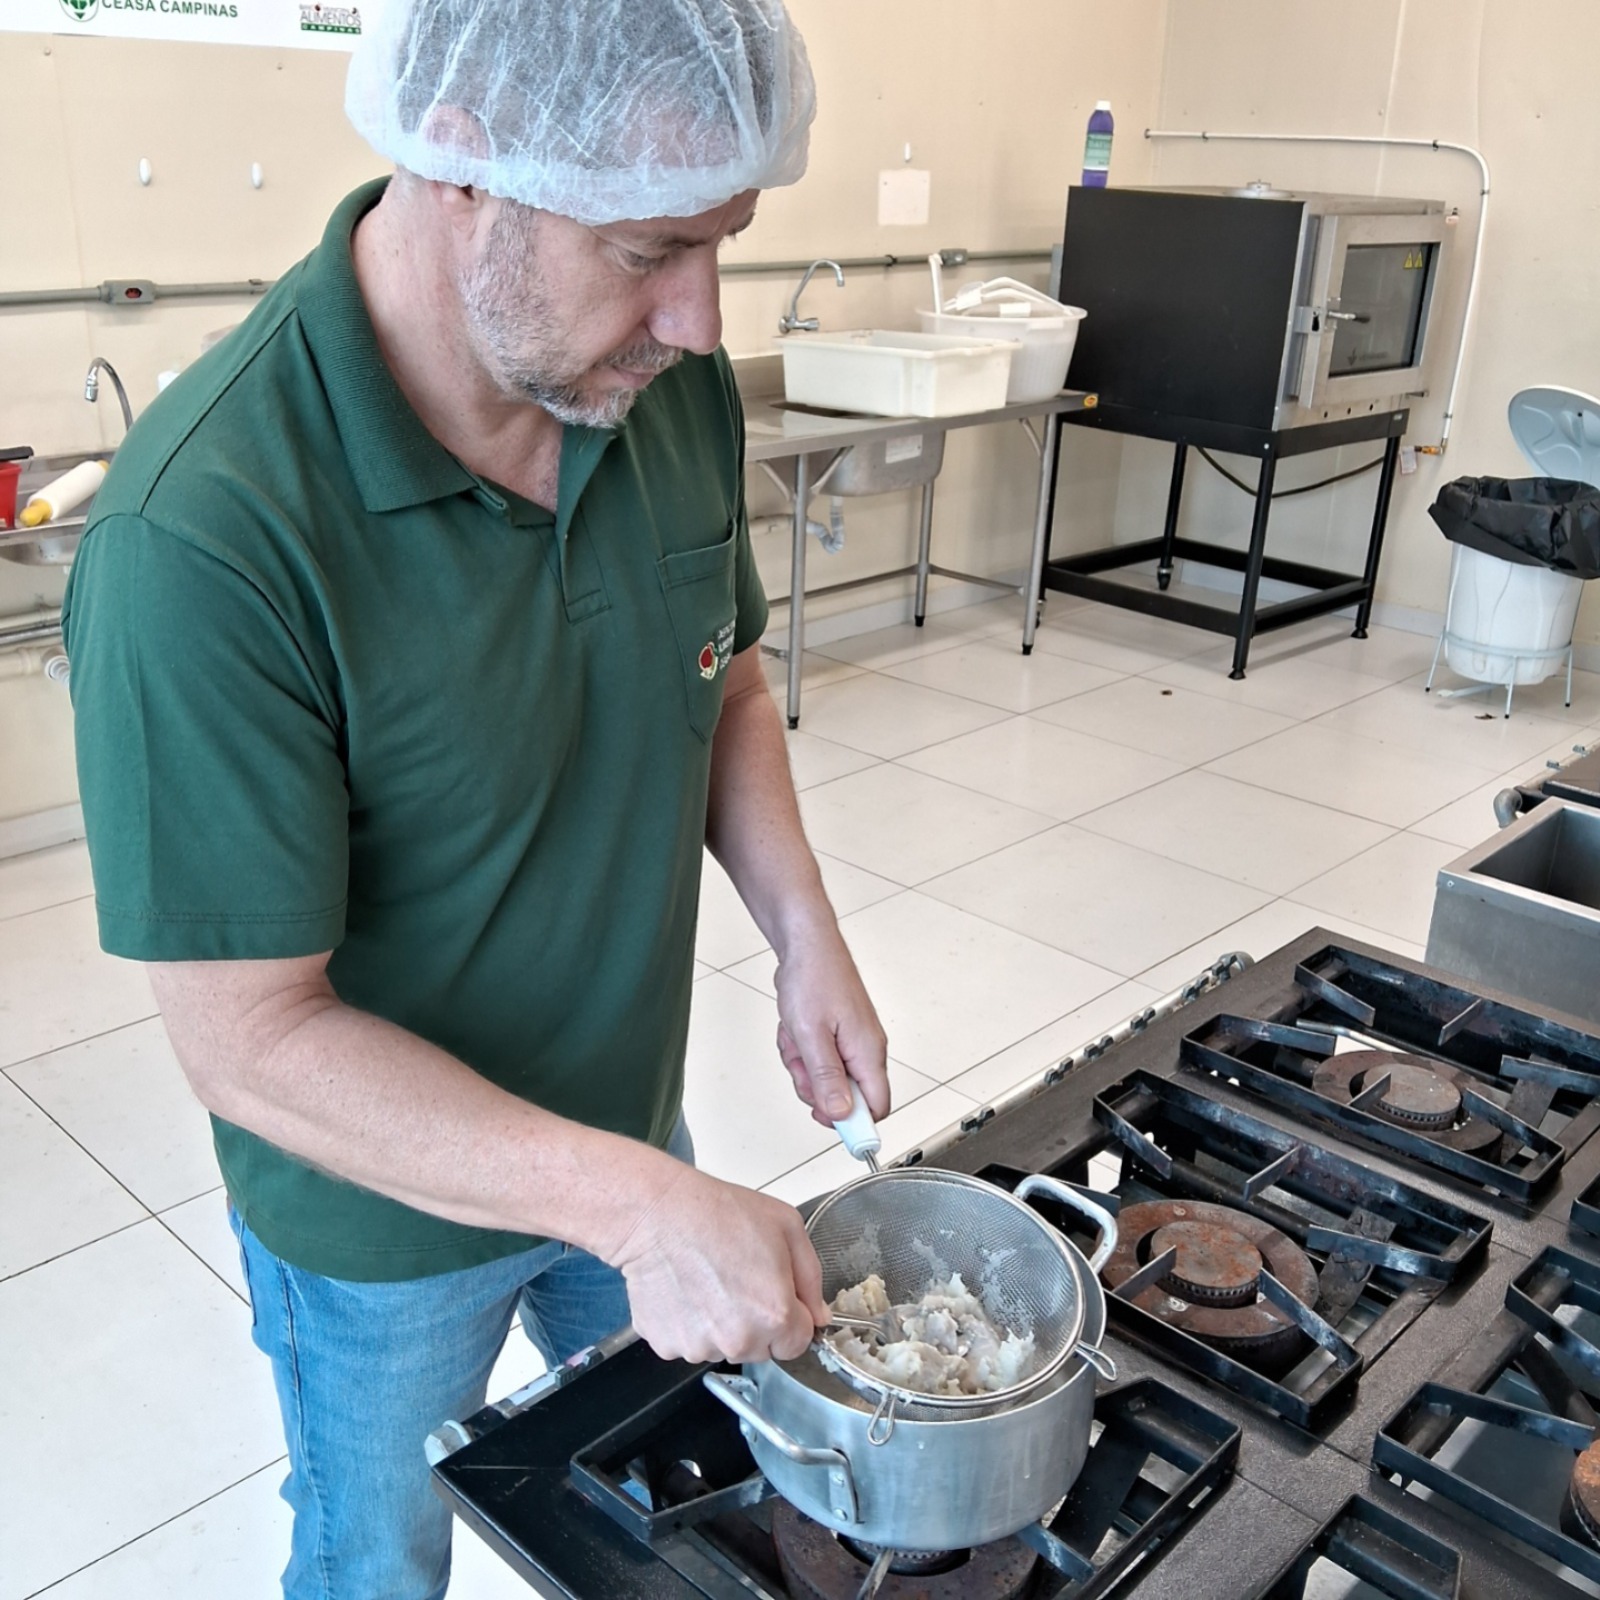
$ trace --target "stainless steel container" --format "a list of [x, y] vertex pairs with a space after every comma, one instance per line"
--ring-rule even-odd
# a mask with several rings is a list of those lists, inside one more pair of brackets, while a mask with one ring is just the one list
[[[806, 1355], [795, 1362], [751, 1364], [741, 1377], [709, 1372], [703, 1380], [713, 1394], [738, 1414], [757, 1463], [780, 1495], [818, 1522], [865, 1544], [912, 1552], [964, 1548], [1003, 1538], [1040, 1519], [1064, 1497], [1082, 1468], [1090, 1440], [1097, 1368], [1112, 1377], [1115, 1369], [1099, 1351], [1107, 1313], [1095, 1267], [1068, 1245], [1084, 1314], [1076, 1351], [1056, 1373], [1014, 1405], [992, 1410], [897, 1417], [885, 1436], [880, 1405]], [[1095, 1255], [1115, 1245], [1114, 1231]]]
[[1552, 798], [1439, 870], [1426, 956], [1429, 963], [1600, 1026], [1600, 810]]

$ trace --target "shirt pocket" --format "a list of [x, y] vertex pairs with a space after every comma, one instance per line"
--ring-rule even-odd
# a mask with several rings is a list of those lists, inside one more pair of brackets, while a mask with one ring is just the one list
[[736, 527], [730, 523], [720, 543], [663, 556], [657, 562], [658, 576], [672, 626], [684, 684], [689, 724], [703, 741], [710, 741], [720, 716], [726, 672], [733, 652], [736, 620], [735, 581]]

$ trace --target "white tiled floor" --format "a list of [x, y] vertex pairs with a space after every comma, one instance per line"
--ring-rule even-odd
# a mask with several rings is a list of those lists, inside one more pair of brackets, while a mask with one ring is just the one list
[[[1420, 955], [1437, 866], [1492, 832], [1494, 792], [1584, 739], [1600, 718], [1600, 682], [1580, 673], [1570, 711], [1553, 682], [1519, 694], [1509, 722], [1481, 699], [1444, 701], [1421, 693], [1432, 641], [1381, 629], [1358, 644], [1332, 619], [1260, 641], [1243, 683], [1226, 679], [1227, 648], [1210, 635], [1055, 598], [1031, 660], [1016, 651], [1016, 603], [999, 601], [828, 645], [806, 658], [803, 730], [790, 736], [792, 761], [825, 878], [889, 1032], [898, 1107], [883, 1129], [891, 1154], [920, 1142], [1045, 1068], [1231, 948], [1263, 953], [1315, 924]], [[62, 1600], [270, 1600], [284, 1553], [281, 1443], [266, 1370], [248, 1343], [248, 1312], [204, 1122], [167, 1049], [142, 971], [97, 953], [85, 851], [72, 846], [0, 866], [0, 1600], [47, 1593]], [[719, 868], [705, 872], [687, 1106], [705, 1167], [798, 1202], [852, 1175], [851, 1161], [797, 1103], [774, 1056], [773, 955]], [[468, 1600], [523, 1600], [529, 1591], [468, 1534], [461, 1535], [452, 1594]], [[494, 1381], [505, 1394], [535, 1370], [526, 1344], [514, 1334]], [[768, 680], [781, 692], [783, 663], [767, 660]]]

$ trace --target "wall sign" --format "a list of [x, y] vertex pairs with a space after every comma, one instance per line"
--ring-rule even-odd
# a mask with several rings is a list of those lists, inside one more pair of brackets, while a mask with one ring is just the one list
[[375, 20], [384, 0], [342, 0], [339, 4], [318, 0], [4, 0], [0, 5], [0, 32], [14, 32], [216, 43], [348, 51]]

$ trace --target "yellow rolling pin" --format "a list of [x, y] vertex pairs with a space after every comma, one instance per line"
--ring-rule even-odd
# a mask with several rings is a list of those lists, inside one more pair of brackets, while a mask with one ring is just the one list
[[30, 496], [18, 519], [21, 526], [33, 528], [64, 516], [93, 496], [101, 485], [106, 474], [107, 465], [104, 461], [92, 460], [83, 462]]

